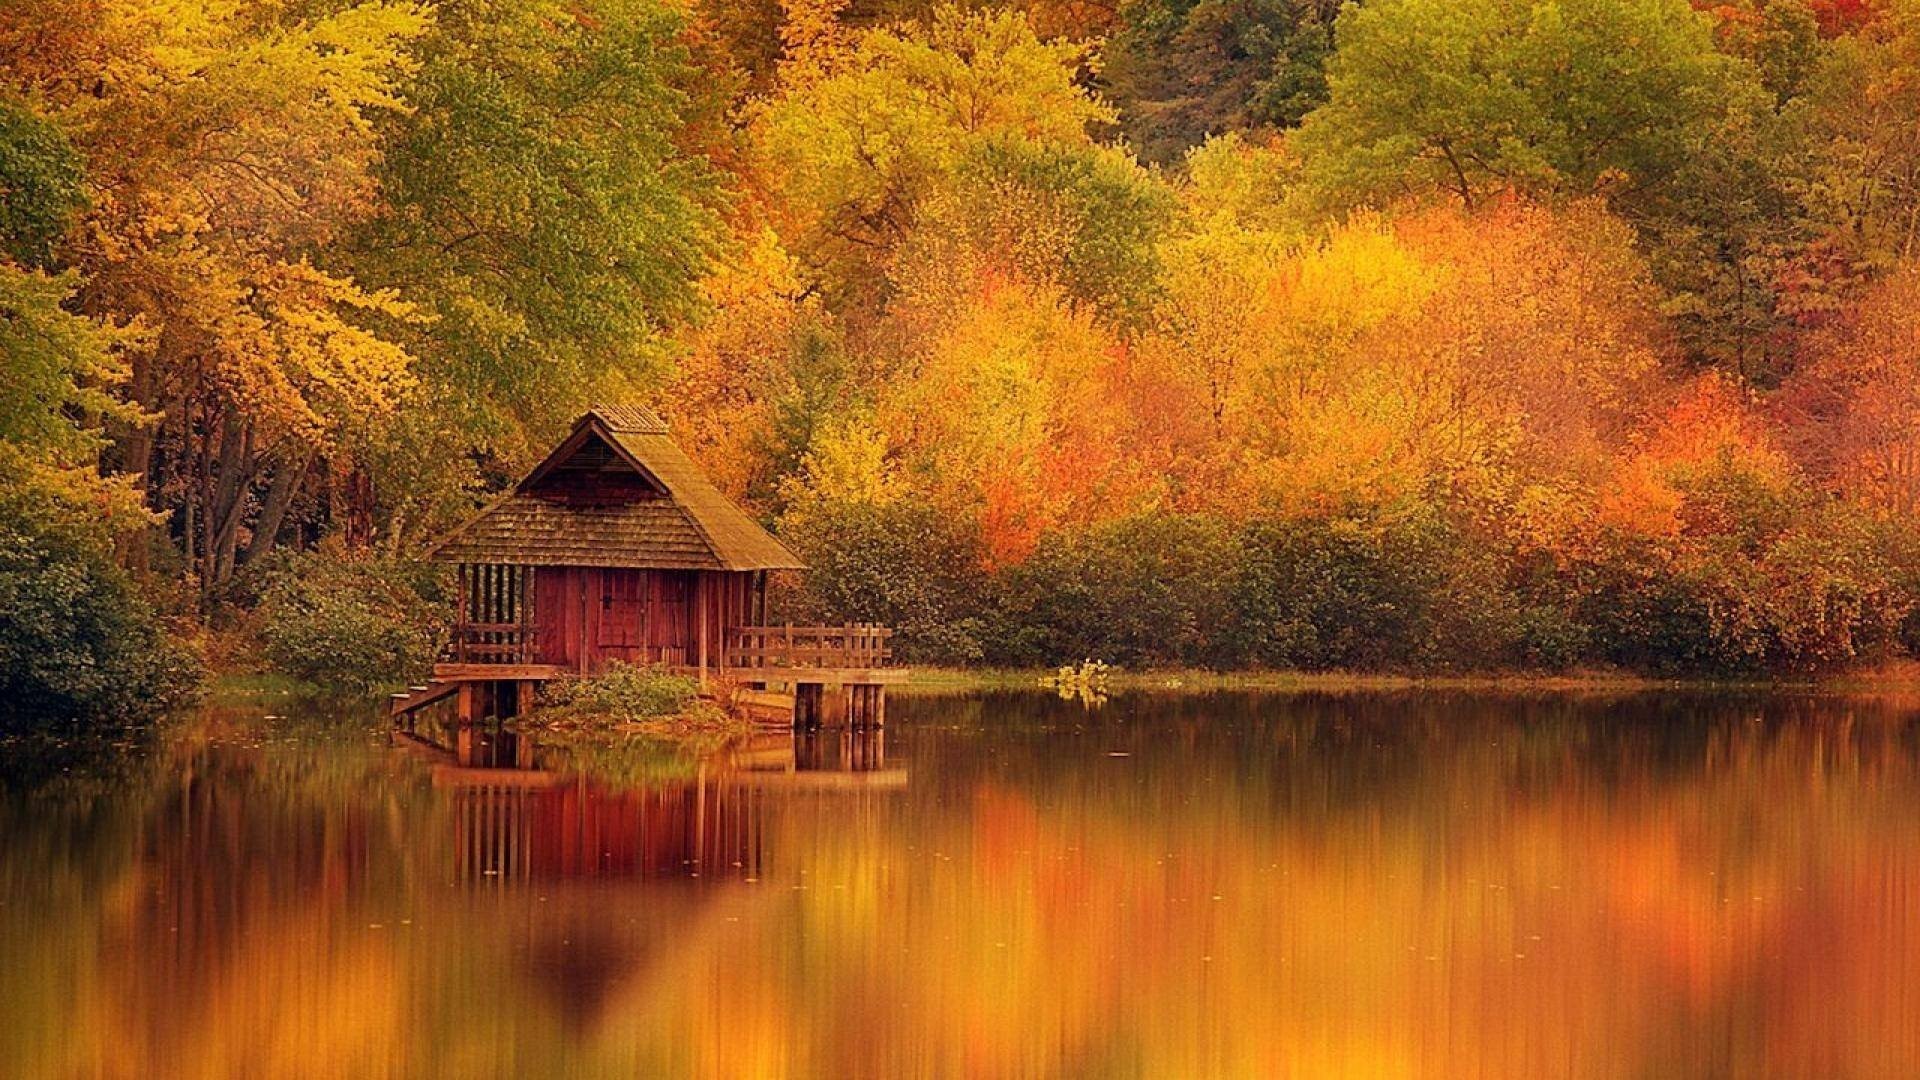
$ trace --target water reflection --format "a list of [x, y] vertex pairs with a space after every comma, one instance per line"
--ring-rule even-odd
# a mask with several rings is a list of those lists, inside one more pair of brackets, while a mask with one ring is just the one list
[[397, 752], [365, 726], [214, 712], [131, 769], [9, 776], [0, 809], [0, 1074], [27, 1076], [638, 1076], [1920, 1076], [1920, 748], [1910, 703], [1833, 697], [1118, 696], [1097, 712], [1042, 695], [897, 700], [884, 742], [835, 731], [765, 738], [701, 763], [646, 749], [579, 758], [481, 729], [425, 753]]

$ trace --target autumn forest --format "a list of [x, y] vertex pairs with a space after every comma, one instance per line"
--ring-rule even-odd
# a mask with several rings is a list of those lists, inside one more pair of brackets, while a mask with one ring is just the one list
[[915, 663], [1428, 671], [1603, 670], [1733, 676], [1828, 672], [1920, 648], [1920, 9], [1916, 0], [1065, 0], [960, 6], [884, 0], [0, 0], [0, 608], [0, 691], [72, 709], [153, 692], [248, 634], [289, 651], [409, 656], [425, 545], [521, 474], [593, 402], [646, 402], [717, 482], [810, 563], [775, 599], [795, 618], [885, 622]]

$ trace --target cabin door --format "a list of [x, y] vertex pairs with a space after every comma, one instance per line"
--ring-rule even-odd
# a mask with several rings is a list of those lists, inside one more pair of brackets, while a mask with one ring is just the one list
[[636, 654], [644, 648], [647, 622], [647, 572], [628, 569], [604, 569], [596, 572], [597, 581], [594, 595], [599, 606], [595, 637], [595, 643], [602, 658], [614, 658], [631, 661], [645, 658]]
[[691, 664], [690, 601], [692, 573], [677, 571], [665, 571], [653, 574], [653, 590], [654, 608], [648, 631], [650, 651], [658, 662], [676, 666]]
[[540, 662], [580, 670], [585, 654], [584, 647], [588, 570], [572, 567], [538, 567], [535, 571], [535, 619], [536, 657]]

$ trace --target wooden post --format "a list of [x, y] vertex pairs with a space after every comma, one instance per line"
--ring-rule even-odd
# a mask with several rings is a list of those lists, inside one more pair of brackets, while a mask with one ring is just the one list
[[795, 727], [805, 730], [816, 730], [820, 725], [824, 687], [822, 683], [793, 683], [795, 701], [794, 722]]
[[521, 570], [522, 576], [522, 586], [520, 602], [520, 626], [522, 663], [532, 663], [535, 657], [535, 627], [534, 623], [535, 597], [534, 593], [536, 572], [532, 566], [523, 566]]
[[458, 608], [452, 643], [453, 658], [456, 663], [465, 661], [464, 643], [465, 627], [469, 620], [468, 586], [469, 566], [463, 562], [457, 566], [457, 580]]
[[577, 590], [580, 600], [577, 670], [584, 675], [589, 671], [589, 658], [594, 638], [589, 628], [594, 602], [592, 594], [600, 585], [600, 570], [588, 569], [577, 569], [572, 572], [572, 577], [579, 583]]
[[695, 578], [694, 599], [697, 609], [697, 638], [699, 681], [700, 688], [704, 691], [708, 686], [708, 649], [709, 621], [707, 581], [708, 575], [705, 571], [697, 573]]

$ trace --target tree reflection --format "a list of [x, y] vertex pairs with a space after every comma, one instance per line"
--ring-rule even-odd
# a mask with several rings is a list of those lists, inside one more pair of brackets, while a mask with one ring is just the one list
[[12, 791], [0, 807], [0, 993], [13, 1009], [0, 1046], [10, 1076], [797, 1075], [1727, 1075], [1920, 1075], [1920, 832], [1913, 707], [1889, 698], [1233, 695], [1119, 696], [1097, 714], [1039, 696], [900, 700], [886, 743], [769, 739], [683, 777], [623, 782], [549, 761], [521, 770], [413, 761], [360, 730], [214, 723], [112, 783]]

